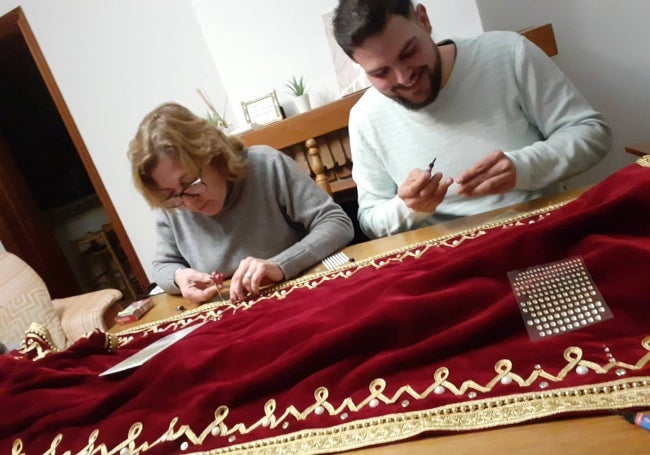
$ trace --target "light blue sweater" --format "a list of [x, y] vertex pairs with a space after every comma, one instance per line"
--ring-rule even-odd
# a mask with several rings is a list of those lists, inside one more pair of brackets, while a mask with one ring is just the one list
[[[553, 62], [541, 50], [515, 32], [488, 32], [475, 38], [455, 40], [457, 56], [450, 78], [433, 103], [418, 111], [408, 110], [371, 87], [353, 108], [350, 115], [349, 129], [353, 162], [353, 177], [358, 187], [359, 219], [362, 230], [370, 237], [379, 237], [462, 216], [470, 215], [535, 198], [555, 190], [557, 183], [594, 166], [610, 149], [610, 132], [601, 114], [595, 111]], [[505, 194], [470, 198], [457, 195], [454, 183], [435, 213], [413, 212], [397, 195], [397, 189], [413, 168], [423, 168], [436, 157], [434, 172], [442, 172], [444, 177], [456, 177], [492, 150], [503, 150], [516, 166], [517, 178], [515, 190]]]

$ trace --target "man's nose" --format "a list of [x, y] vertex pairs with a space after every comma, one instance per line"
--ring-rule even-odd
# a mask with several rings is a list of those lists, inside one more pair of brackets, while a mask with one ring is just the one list
[[395, 69], [396, 84], [403, 86], [409, 86], [413, 83], [414, 75], [414, 71], [412, 67], [407, 66], [403, 66]]

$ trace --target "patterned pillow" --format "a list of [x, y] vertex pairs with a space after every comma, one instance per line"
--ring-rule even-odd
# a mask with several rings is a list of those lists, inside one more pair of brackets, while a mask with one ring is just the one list
[[5, 252], [0, 252], [0, 340], [9, 350], [16, 349], [25, 338], [25, 331], [29, 328], [30, 324], [35, 322], [47, 328], [56, 347], [63, 348], [66, 344], [66, 339], [59, 319], [56, 314], [48, 291], [43, 281], [30, 266], [13, 254]]

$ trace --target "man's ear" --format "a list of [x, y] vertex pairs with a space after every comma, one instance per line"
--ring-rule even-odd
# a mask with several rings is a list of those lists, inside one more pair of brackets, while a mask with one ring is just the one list
[[414, 15], [416, 22], [426, 30], [429, 35], [432, 31], [432, 27], [430, 22], [428, 16], [425, 6], [422, 4], [417, 4], [415, 8]]

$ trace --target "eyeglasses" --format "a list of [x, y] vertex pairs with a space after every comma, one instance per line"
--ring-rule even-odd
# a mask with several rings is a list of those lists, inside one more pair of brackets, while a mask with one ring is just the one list
[[163, 201], [163, 206], [166, 208], [177, 208], [184, 204], [186, 197], [192, 198], [196, 197], [205, 192], [207, 188], [207, 184], [199, 177], [194, 181], [184, 188], [183, 188], [179, 194], [175, 195], [171, 195]]

